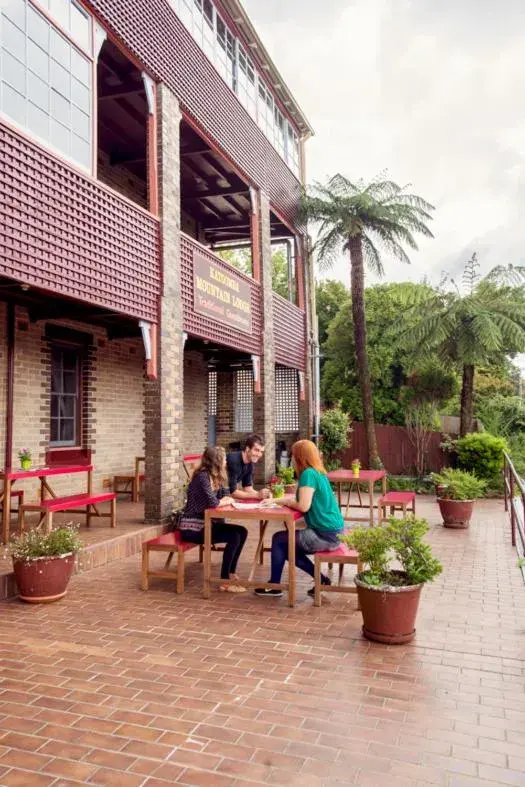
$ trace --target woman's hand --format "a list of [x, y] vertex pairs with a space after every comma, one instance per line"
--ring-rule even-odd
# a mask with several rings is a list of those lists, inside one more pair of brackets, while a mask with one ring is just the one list
[[219, 502], [219, 507], [229, 506], [233, 504], [233, 497], [229, 496], [224, 496], [226, 497], [221, 498]]

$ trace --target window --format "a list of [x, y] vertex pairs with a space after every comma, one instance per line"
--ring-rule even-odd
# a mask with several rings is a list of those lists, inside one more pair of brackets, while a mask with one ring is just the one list
[[275, 375], [275, 428], [277, 432], [290, 432], [299, 430], [299, 400], [298, 379], [297, 370], [281, 366], [276, 366]]
[[[46, 144], [87, 169], [91, 169], [92, 81], [92, 62], [26, 0], [10, 0], [3, 8], [0, 20], [0, 112]], [[87, 35], [90, 40], [90, 20], [81, 9], [71, 2], [48, 0], [51, 12], [60, 19], [64, 16], [64, 27], [75, 31], [77, 40], [83, 37], [81, 19], [87, 18]]]
[[286, 155], [287, 162], [294, 173], [298, 176], [300, 171], [299, 150], [299, 141], [297, 135], [289, 123], [287, 126], [287, 144], [286, 149], [287, 157]]
[[221, 18], [217, 14], [216, 21], [217, 23], [215, 63], [219, 72], [230, 87], [234, 90], [236, 89], [236, 68], [235, 45], [235, 39], [224, 23]]
[[242, 104], [252, 117], [256, 120], [257, 112], [257, 105], [256, 75], [253, 63], [247, 55], [242, 46], [238, 43], [237, 49], [238, 53], [237, 92]]
[[273, 144], [274, 116], [274, 106], [273, 97], [263, 81], [259, 77], [258, 84], [258, 104], [257, 109], [259, 126], [268, 138]]
[[239, 369], [235, 375], [235, 400], [234, 404], [235, 420], [235, 432], [251, 432], [253, 429], [253, 373], [251, 369]]
[[274, 142], [276, 149], [281, 156], [285, 158], [286, 143], [285, 126], [285, 121], [283, 115], [275, 105], [274, 110]]
[[51, 351], [51, 417], [50, 442], [51, 446], [75, 446], [80, 444], [81, 438], [80, 422], [81, 406], [80, 381], [81, 358], [79, 349], [60, 345], [53, 345]]

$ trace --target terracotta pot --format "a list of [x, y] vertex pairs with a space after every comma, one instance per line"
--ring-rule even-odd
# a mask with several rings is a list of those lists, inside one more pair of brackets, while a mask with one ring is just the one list
[[75, 562], [75, 555], [71, 553], [62, 556], [47, 557], [31, 560], [13, 560], [13, 568], [21, 600], [32, 603], [49, 603], [63, 598], [66, 594], [69, 581], [72, 574]]
[[381, 588], [374, 588], [364, 583], [357, 576], [355, 580], [363, 621], [362, 633], [366, 639], [386, 644], [404, 644], [412, 640], [415, 634], [415, 621], [418, 608], [422, 585]]
[[443, 521], [445, 527], [460, 529], [468, 527], [472, 516], [474, 504], [475, 500], [455, 500], [443, 498], [439, 498], [438, 502]]
[[297, 487], [297, 483], [293, 483], [295, 484], [291, 484], [285, 485], [284, 490], [286, 495], [293, 495], [296, 493]]

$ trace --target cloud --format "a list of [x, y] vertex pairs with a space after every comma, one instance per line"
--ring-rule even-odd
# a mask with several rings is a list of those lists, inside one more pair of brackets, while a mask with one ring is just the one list
[[[323, 4], [310, 0], [245, 0], [245, 4], [274, 60], [314, 126], [317, 135], [307, 143], [307, 179], [324, 179], [339, 170], [353, 178], [371, 178], [386, 168], [393, 179], [401, 183], [411, 182], [415, 191], [437, 206], [432, 229], [436, 239], [421, 241], [420, 251], [412, 254], [410, 267], [386, 259], [386, 278], [419, 280], [425, 273], [437, 280], [442, 269], [453, 272], [477, 249], [483, 271], [496, 264], [524, 260], [522, 207], [525, 196], [525, 124], [521, 96], [525, 75], [525, 59], [522, 54], [525, 29], [525, 3], [521, 0], [460, 0], [325, 0]], [[347, 261], [342, 259], [333, 274], [348, 281]]]

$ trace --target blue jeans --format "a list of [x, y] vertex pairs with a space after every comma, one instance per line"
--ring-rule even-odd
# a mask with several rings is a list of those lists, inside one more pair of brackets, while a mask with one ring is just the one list
[[[325, 540], [309, 527], [304, 530], [296, 531], [295, 538], [296, 554], [295, 565], [313, 578], [314, 574], [314, 564], [306, 555], [319, 551], [327, 551], [338, 548], [339, 542], [334, 534], [334, 539], [329, 538]], [[272, 538], [271, 555], [271, 583], [280, 583], [284, 565], [288, 557], [288, 530], [276, 532]]]

